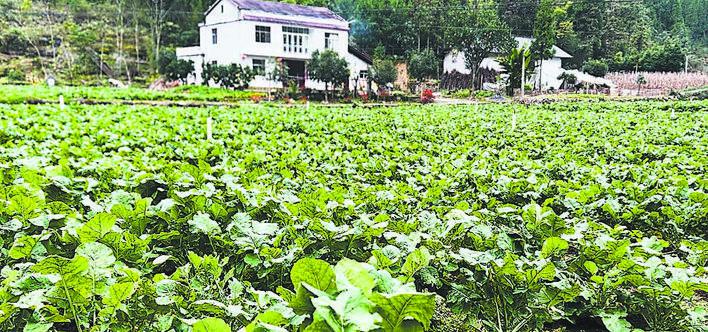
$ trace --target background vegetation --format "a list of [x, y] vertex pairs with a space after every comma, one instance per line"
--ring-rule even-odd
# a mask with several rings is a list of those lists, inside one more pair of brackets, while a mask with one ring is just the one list
[[[575, 57], [565, 65], [570, 68], [581, 68], [586, 61], [593, 59], [607, 63], [609, 70], [682, 71], [687, 55], [692, 70], [704, 70], [708, 36], [708, 2], [699, 0], [578, 0], [574, 2], [525, 0], [296, 0], [299, 4], [327, 6], [351, 22], [353, 43], [371, 54], [408, 59], [416, 52], [430, 50], [439, 58], [449, 49], [464, 44], [474, 48], [477, 58], [488, 53], [491, 47], [502, 45], [509, 35], [533, 36], [539, 40], [533, 51], [543, 58], [548, 45], [555, 43]], [[198, 25], [211, 0], [127, 0], [105, 1], [71, 0], [0, 0], [0, 77], [5, 81], [39, 81], [50, 75], [75, 83], [95, 83], [110, 77], [127, 82], [145, 82], [171, 64], [161, 59], [170, 57], [176, 47], [198, 44]]]

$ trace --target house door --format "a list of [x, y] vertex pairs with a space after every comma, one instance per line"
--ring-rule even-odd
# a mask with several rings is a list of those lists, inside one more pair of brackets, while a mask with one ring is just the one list
[[305, 61], [297, 60], [283, 60], [287, 66], [288, 70], [288, 75], [290, 79], [296, 81], [301, 90], [305, 88], [306, 72], [306, 68]]

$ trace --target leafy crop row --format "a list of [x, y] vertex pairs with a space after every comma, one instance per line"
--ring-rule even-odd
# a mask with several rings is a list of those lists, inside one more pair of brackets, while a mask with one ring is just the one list
[[[534, 331], [559, 328], [580, 329], [606, 328], [611, 331], [705, 331], [708, 251], [708, 111], [706, 102], [638, 102], [634, 103], [563, 103], [514, 109], [510, 106], [434, 106], [378, 109], [283, 109], [256, 105], [233, 109], [185, 109], [160, 107], [70, 106], [62, 112], [55, 106], [0, 105], [0, 309], [0, 331], [290, 331]], [[214, 139], [205, 140], [206, 114], [214, 116]]]
[[77, 100], [106, 101], [127, 100], [152, 101], [225, 101], [229, 102], [247, 100], [258, 93], [247, 91], [229, 90], [218, 88], [212, 88], [200, 86], [183, 86], [163, 91], [158, 91], [136, 88], [125, 88], [121, 89], [106, 87], [67, 87], [27, 86], [0, 85], [0, 103], [13, 104], [25, 104], [28, 100], [39, 101], [58, 102], [60, 96], [64, 96], [66, 104]]

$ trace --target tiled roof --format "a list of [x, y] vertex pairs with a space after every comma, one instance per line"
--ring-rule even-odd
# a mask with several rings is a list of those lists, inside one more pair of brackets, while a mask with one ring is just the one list
[[321, 7], [305, 6], [278, 2], [271, 1], [251, 0], [229, 0], [240, 8], [248, 10], [259, 11], [276, 14], [285, 15], [301, 16], [324, 19], [332, 19], [341, 21], [345, 21], [344, 19], [327, 8]]

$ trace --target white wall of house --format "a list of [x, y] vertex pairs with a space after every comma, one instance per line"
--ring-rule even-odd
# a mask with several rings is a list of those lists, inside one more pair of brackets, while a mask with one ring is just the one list
[[445, 56], [443, 63], [444, 73], [450, 73], [456, 71], [463, 74], [470, 74], [471, 72], [467, 67], [465, 63], [464, 52], [452, 51]]
[[[362, 61], [348, 52], [349, 27], [346, 21], [339, 19], [323, 18], [295, 15], [287, 15], [256, 10], [240, 9], [233, 1], [223, 0], [214, 5], [205, 17], [204, 23], [200, 24], [200, 44], [198, 48], [203, 56], [203, 62], [223, 65], [235, 63], [244, 66], [252, 67], [255, 59], [259, 64], [264, 63], [266, 73], [272, 71], [276, 64], [276, 59], [305, 61], [311, 59], [312, 53], [316, 50], [324, 51], [328, 47], [349, 61], [352, 78], [358, 76], [360, 70], [367, 70], [369, 65], [363, 66]], [[281, 83], [269, 81], [265, 76], [257, 76], [249, 86], [256, 88], [273, 88], [280, 87]], [[186, 54], [195, 52], [193, 47], [176, 50], [179, 58], [193, 60], [194, 56]], [[305, 83], [306, 88], [324, 89], [324, 84], [307, 79]], [[195, 72], [199, 70], [199, 74], [191, 83], [201, 83], [201, 65], [195, 61]], [[262, 32], [258, 36], [270, 36], [257, 41], [257, 29]], [[297, 32], [284, 31], [284, 29], [299, 28]]]
[[369, 69], [370, 65], [366, 62], [358, 57], [348, 52], [345, 58], [349, 64], [350, 74], [349, 86], [350, 90], [355, 90], [358, 92], [362, 92], [366, 91], [368, 82], [369, 73]]
[[[543, 61], [542, 68], [537, 61], [534, 73], [528, 79], [528, 83], [536, 83], [540, 82], [544, 90], [560, 88], [562, 81], [557, 78], [564, 72], [562, 65], [562, 59], [558, 57], [554, 57]], [[445, 74], [455, 71], [465, 74], [470, 74], [470, 70], [466, 66], [463, 52], [453, 52], [447, 54], [444, 59], [443, 65]], [[495, 57], [488, 57], [483, 60], [481, 67], [494, 70], [498, 72], [502, 72], [501, 66], [498, 62]], [[539, 72], [542, 77], [539, 78]]]
[[201, 82], [202, 72], [202, 66], [204, 62], [204, 56], [201, 51], [201, 47], [196, 46], [192, 47], [177, 48], [176, 52], [177, 58], [194, 62], [195, 71], [187, 78], [187, 84], [195, 84]]
[[[540, 84], [543, 90], [560, 88], [562, 81], [557, 78], [565, 71], [562, 67], [562, 58], [572, 58], [568, 53], [554, 45], [554, 57], [542, 61], [542, 66], [540, 62], [536, 62], [535, 67], [534, 74], [528, 78], [528, 83]], [[465, 61], [464, 52], [453, 50], [446, 55], [443, 62], [443, 68], [445, 73], [449, 73], [455, 71], [465, 74], [470, 74], [470, 70], [466, 66]], [[503, 72], [503, 69], [496, 59], [496, 55], [484, 59], [480, 67], [499, 72]], [[518, 47], [529, 48], [534, 39], [524, 37], [515, 37]]]
[[558, 89], [562, 86], [562, 81], [557, 78], [565, 71], [562, 67], [562, 59], [557, 57], [556, 57], [545, 60], [543, 60], [540, 67], [538, 63], [534, 73], [533, 81], [540, 83], [542, 90], [554, 89]]

